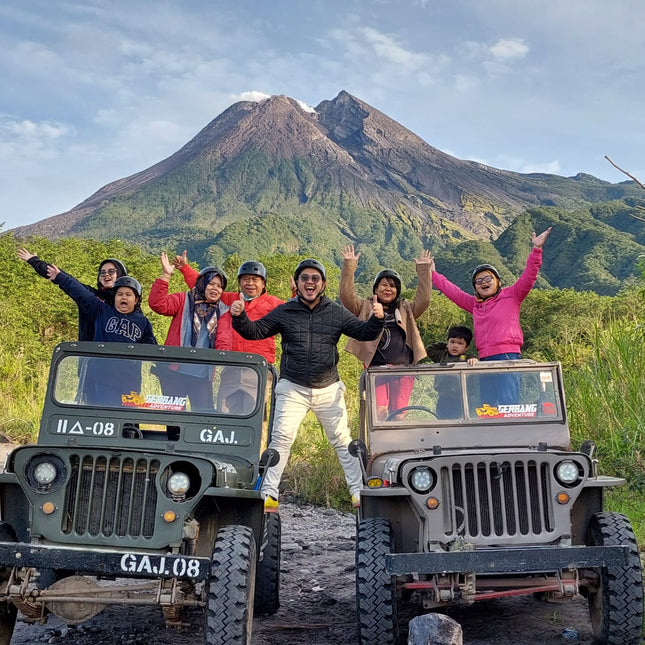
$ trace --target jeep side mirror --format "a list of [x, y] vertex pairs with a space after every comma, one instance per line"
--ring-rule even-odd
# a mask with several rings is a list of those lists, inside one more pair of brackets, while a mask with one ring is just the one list
[[364, 441], [360, 439], [352, 440], [348, 446], [348, 451], [350, 455], [359, 459], [359, 460], [364, 481], [366, 480], [367, 474], [366, 476], [367, 460], [367, 449], [366, 445]]
[[259, 465], [263, 469], [276, 465], [280, 460], [280, 456], [277, 450], [272, 448], [268, 448], [261, 454]]

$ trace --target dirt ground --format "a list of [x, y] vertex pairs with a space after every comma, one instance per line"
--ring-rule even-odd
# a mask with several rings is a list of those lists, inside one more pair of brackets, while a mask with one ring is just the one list
[[[280, 505], [283, 530], [281, 580], [281, 608], [274, 616], [255, 618], [252, 645], [352, 645], [358, 643], [356, 630], [354, 582], [355, 517], [351, 514], [289, 503]], [[548, 604], [539, 602], [532, 597], [497, 601], [451, 610], [448, 614], [462, 625], [465, 645], [524, 645], [531, 642], [543, 644], [592, 643], [586, 604], [582, 599], [564, 604]], [[18, 623], [11, 645], [33, 645], [45, 643], [72, 645], [110, 645], [116, 643], [131, 645], [190, 645], [201, 641], [201, 615], [196, 610], [190, 617], [194, 623], [194, 629], [179, 632], [166, 630], [159, 610], [110, 608], [79, 627], [68, 627], [53, 617], [45, 626]], [[562, 630], [573, 627], [579, 634], [575, 641], [568, 641], [562, 635]]]

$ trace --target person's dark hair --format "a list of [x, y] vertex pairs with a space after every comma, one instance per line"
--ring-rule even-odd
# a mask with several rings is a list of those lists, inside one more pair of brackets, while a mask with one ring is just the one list
[[114, 265], [117, 272], [117, 279], [129, 275], [125, 264], [119, 260], [114, 258], [105, 258], [99, 265], [97, 272], [97, 289], [103, 289], [103, 287], [99, 280], [100, 272], [105, 264], [110, 263]]
[[385, 269], [376, 274], [373, 283], [373, 293], [376, 293], [377, 286], [383, 278], [389, 278], [393, 280], [396, 286], [397, 290], [397, 300], [401, 294], [402, 288], [402, 281], [400, 275], [396, 271], [389, 269]]
[[469, 347], [473, 337], [473, 333], [469, 328], [462, 326], [453, 326], [448, 329], [447, 339], [456, 338], [464, 339]]

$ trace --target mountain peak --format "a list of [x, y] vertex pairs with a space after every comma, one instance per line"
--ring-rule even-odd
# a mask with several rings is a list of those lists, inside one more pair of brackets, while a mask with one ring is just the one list
[[[311, 235], [324, 227], [338, 249], [343, 243], [371, 240], [373, 258], [390, 256], [400, 243], [411, 258], [418, 247], [432, 248], [463, 239], [494, 239], [525, 209], [542, 205], [580, 206], [599, 200], [613, 187], [612, 199], [627, 191], [580, 174], [574, 179], [518, 174], [458, 159], [436, 149], [396, 121], [343, 89], [334, 99], [321, 101], [314, 109], [302, 101], [280, 94], [257, 101], [240, 101], [228, 107], [171, 156], [142, 171], [108, 184], [66, 213], [15, 230], [15, 235], [42, 235], [53, 237], [80, 235], [104, 239], [119, 236], [150, 245], [162, 240], [179, 239], [183, 249], [195, 244], [206, 257], [210, 247], [242, 254], [242, 248], [254, 249], [248, 257], [273, 250], [277, 252], [311, 251]], [[386, 229], [392, 242], [379, 247], [376, 238]], [[282, 231], [271, 249], [264, 246], [277, 230]]]

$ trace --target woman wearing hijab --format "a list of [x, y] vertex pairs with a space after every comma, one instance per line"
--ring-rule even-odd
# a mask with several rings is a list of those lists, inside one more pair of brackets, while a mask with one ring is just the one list
[[[221, 302], [221, 294], [226, 289], [227, 277], [223, 270], [216, 267], [207, 267], [200, 272], [193, 288], [187, 292], [168, 293], [169, 280], [175, 268], [165, 252], [161, 254], [162, 274], [152, 285], [148, 300], [150, 308], [158, 314], [173, 317], [164, 345], [232, 350], [232, 330], [229, 307]], [[213, 409], [213, 397], [210, 374], [202, 373], [207, 366], [201, 365], [178, 364], [170, 366], [167, 370], [162, 368], [157, 372], [164, 394], [171, 396], [189, 396], [192, 409]]]

